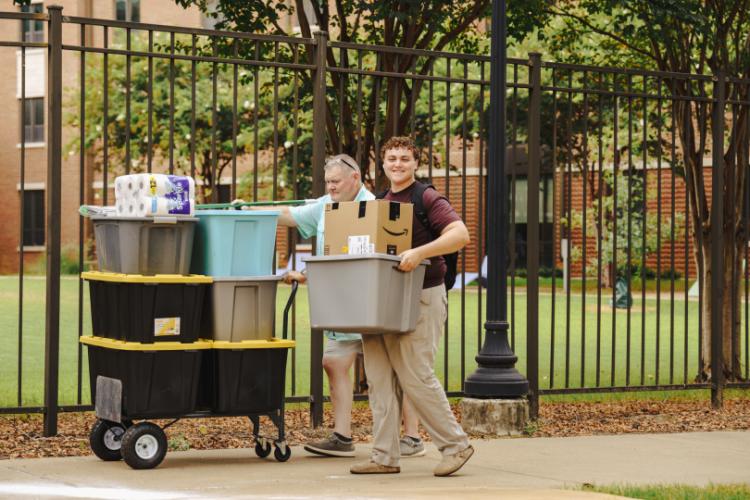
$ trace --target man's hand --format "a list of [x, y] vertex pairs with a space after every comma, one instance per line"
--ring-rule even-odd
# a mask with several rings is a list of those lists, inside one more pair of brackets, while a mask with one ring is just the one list
[[246, 206], [238, 206], [236, 205], [241, 205], [245, 203], [246, 202], [242, 199], [236, 199], [231, 202], [231, 205], [235, 206], [234, 208], [242, 210], [250, 210], [251, 208], [252, 207]]
[[399, 255], [402, 259], [398, 267], [402, 271], [408, 272], [412, 271], [419, 266], [424, 259], [421, 251], [419, 247], [418, 248], [407, 250], [403, 252]]
[[301, 284], [306, 282], [307, 280], [306, 276], [299, 271], [291, 270], [283, 275], [282, 279], [286, 284], [290, 284], [294, 281], [298, 281]]

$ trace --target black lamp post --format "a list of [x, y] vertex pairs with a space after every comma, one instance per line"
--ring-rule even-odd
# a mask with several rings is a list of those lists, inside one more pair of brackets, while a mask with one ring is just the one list
[[[505, 0], [493, 0], [492, 17], [489, 146], [487, 224], [487, 247], [488, 269], [486, 333], [484, 343], [476, 359], [479, 366], [464, 382], [464, 392], [467, 396], [485, 399], [518, 398], [528, 394], [530, 384], [514, 367], [517, 359], [508, 342], [506, 256], [508, 205], [505, 158], [506, 31]], [[499, 285], [494, 278], [499, 276]]]

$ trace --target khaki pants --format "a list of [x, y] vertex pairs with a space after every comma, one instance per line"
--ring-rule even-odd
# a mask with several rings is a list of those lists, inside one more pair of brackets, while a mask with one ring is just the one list
[[456, 454], [469, 446], [468, 438], [454, 417], [443, 389], [434, 372], [433, 364], [442, 330], [447, 314], [447, 300], [445, 286], [422, 289], [418, 322], [415, 330], [406, 334], [363, 335], [364, 362], [368, 383], [370, 405], [373, 416], [373, 443], [372, 460], [382, 465], [398, 466], [400, 457], [399, 439], [400, 435], [402, 394], [406, 394], [420, 419], [438, 448], [445, 455]]

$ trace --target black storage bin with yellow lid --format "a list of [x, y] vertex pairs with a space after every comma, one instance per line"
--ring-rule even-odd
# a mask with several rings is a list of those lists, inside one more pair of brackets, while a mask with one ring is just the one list
[[296, 345], [295, 341], [275, 338], [267, 340], [249, 340], [237, 342], [213, 341], [211, 350], [205, 351], [201, 374], [199, 406], [208, 409], [217, 414], [236, 415], [271, 412], [282, 408], [284, 399], [286, 366], [288, 350]]
[[92, 271], [82, 273], [81, 277], [87, 281], [90, 290], [92, 323], [92, 329], [95, 336], [131, 342], [149, 343], [166, 341], [188, 343], [198, 340], [201, 329], [201, 318], [203, 313], [205, 296], [212, 281], [211, 277], [195, 275], [161, 275], [149, 276], [108, 273]]
[[203, 352], [211, 347], [211, 341], [199, 341], [186, 344], [170, 342], [163, 342], [147, 344], [84, 336], [80, 338], [80, 342], [88, 346], [89, 367], [92, 401], [96, 401], [96, 381], [99, 376], [120, 380], [122, 387], [122, 419], [149, 418], [166, 418], [183, 416], [195, 410]]

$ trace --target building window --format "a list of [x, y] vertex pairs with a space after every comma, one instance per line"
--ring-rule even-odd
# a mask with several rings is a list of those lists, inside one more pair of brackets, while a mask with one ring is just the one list
[[[551, 175], [540, 175], [539, 198], [539, 223], [546, 223], [552, 222], [553, 208], [552, 198], [553, 196], [553, 180]], [[518, 176], [515, 180], [514, 223], [527, 223], [527, 208], [528, 186], [527, 178]], [[512, 186], [508, 186], [508, 195], [511, 195]], [[513, 181], [509, 177], [509, 184]]]
[[231, 203], [231, 184], [219, 184], [217, 187], [217, 203]]
[[140, 22], [140, 0], [115, 0], [115, 8], [116, 20], [123, 21]]
[[[539, 193], [539, 264], [544, 267], [553, 267], [553, 225], [552, 220], [554, 207], [552, 202], [554, 186], [552, 176], [548, 174], [542, 174], [540, 178]], [[525, 268], [527, 251], [528, 197], [528, 184], [527, 177], [515, 177], [515, 204], [514, 209], [516, 268]], [[512, 188], [512, 180], [509, 175], [509, 196]]]
[[24, 101], [24, 134], [23, 141], [29, 143], [37, 143], [44, 142], [44, 98], [29, 98]]
[[[26, 42], [44, 42], [44, 20], [24, 20], [22, 23], [23, 40]], [[25, 5], [21, 7], [21, 11], [27, 13], [43, 13], [43, 3], [34, 3], [29, 5]]]
[[22, 193], [24, 206], [23, 209], [23, 247], [45, 245], [45, 214], [44, 201], [45, 190], [24, 190]]
[[[18, 99], [25, 98], [40, 98], [44, 97], [46, 88], [46, 50], [39, 48], [28, 48], [23, 51], [19, 50], [16, 53], [16, 96]], [[25, 89], [22, 85], [25, 79]]]

